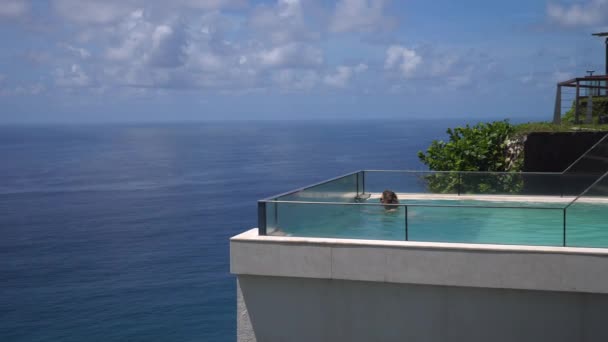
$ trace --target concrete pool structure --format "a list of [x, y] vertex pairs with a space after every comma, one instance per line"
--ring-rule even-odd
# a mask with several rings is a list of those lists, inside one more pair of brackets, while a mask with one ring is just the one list
[[[608, 247], [608, 212], [608, 169], [601, 172], [542, 174], [498, 174], [361, 171], [260, 201], [258, 208], [259, 227], [233, 237], [230, 242], [231, 272], [237, 276], [237, 341], [463, 341], [608, 341]], [[476, 229], [488, 219], [482, 214], [474, 221], [476, 211], [490, 211], [508, 226], [514, 224], [503, 220], [515, 217], [524, 234], [538, 234], [538, 222], [545, 222], [559, 240], [538, 240], [537, 245], [509, 244], [508, 230], [492, 239], [499, 244], [487, 244], [474, 235], [441, 235], [452, 226], [457, 230]], [[384, 214], [370, 221], [366, 217], [383, 208], [373, 200], [385, 185], [401, 194], [398, 221]], [[421, 241], [412, 241], [412, 228], [423, 229], [431, 224], [411, 212], [431, 207], [431, 219], [441, 219]], [[529, 217], [519, 215], [532, 210], [554, 213], [528, 226]], [[391, 229], [403, 227], [405, 235], [383, 235], [379, 232], [387, 226]], [[427, 190], [438, 184], [445, 186], [442, 194]], [[352, 229], [353, 221], [361, 226]], [[453, 211], [468, 213], [459, 216]]]
[[330, 239], [260, 236], [255, 228], [231, 239], [231, 272], [237, 275], [237, 341], [546, 341], [607, 341], [608, 337], [605, 315], [608, 309], [608, 250], [562, 247], [540, 247]]

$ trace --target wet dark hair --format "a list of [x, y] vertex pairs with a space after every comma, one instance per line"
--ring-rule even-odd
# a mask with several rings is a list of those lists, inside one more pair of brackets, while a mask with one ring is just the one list
[[[384, 190], [380, 199], [380, 202], [386, 204], [398, 204], [399, 202], [398, 198], [395, 192], [392, 191], [387, 189], [388, 190]], [[397, 207], [393, 205], [386, 205], [384, 206], [386, 210], [394, 209]]]

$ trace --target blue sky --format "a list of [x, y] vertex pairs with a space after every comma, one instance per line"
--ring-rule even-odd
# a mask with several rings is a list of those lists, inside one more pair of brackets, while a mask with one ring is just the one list
[[602, 40], [590, 36], [591, 32], [608, 30], [608, 0], [558, 1], [402, 0], [288, 0], [266, 1], [242, 0], [54, 0], [46, 1], [0, 0], [0, 123], [220, 120], [240, 119], [371, 118], [527, 118], [531, 120], [551, 119], [555, 83], [591, 69], [604, 71], [604, 46]]

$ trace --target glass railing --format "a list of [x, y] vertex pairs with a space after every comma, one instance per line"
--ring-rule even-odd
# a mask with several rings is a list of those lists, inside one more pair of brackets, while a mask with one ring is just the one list
[[567, 205], [565, 209], [566, 225], [567, 229], [566, 244], [570, 246], [587, 247], [608, 247], [608, 171], [592, 184], [589, 188]]
[[560, 173], [526, 173], [504, 172], [450, 172], [428, 171], [395, 171], [374, 170], [370, 171], [362, 171], [362, 176], [365, 180], [365, 190], [371, 192], [381, 192], [388, 187], [393, 191], [404, 193], [428, 193], [465, 195], [469, 194], [486, 195], [506, 194], [515, 195], [548, 195], [552, 196], [575, 195], [581, 192], [572, 193], [565, 191], [562, 185], [571, 181], [576, 175], [564, 175]]
[[[357, 239], [524, 245], [608, 247], [608, 203], [608, 177], [596, 182], [584, 192], [577, 195], [564, 190], [569, 182], [577, 179], [581, 175], [556, 173], [518, 173], [383, 171], [376, 170], [355, 172], [258, 202], [260, 235]], [[380, 193], [388, 188], [398, 194], [400, 203], [388, 206], [379, 202]]]
[[[278, 235], [335, 238], [466, 243], [562, 246], [608, 247], [608, 136], [605, 136], [562, 173], [462, 172], [368, 170], [355, 172], [313, 185], [269, 198], [258, 202], [259, 231], [261, 235]], [[379, 202], [380, 193], [388, 189], [398, 194], [399, 203], [388, 206]]]

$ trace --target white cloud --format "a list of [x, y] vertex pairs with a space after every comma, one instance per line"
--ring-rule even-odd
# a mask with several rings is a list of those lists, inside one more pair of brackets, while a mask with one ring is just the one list
[[18, 96], [27, 95], [37, 95], [42, 93], [47, 90], [44, 84], [38, 82], [34, 84], [28, 85], [19, 85], [15, 87], [9, 88], [4, 87], [0, 87], [0, 97]]
[[154, 9], [161, 13], [165, 13], [171, 10], [186, 10], [190, 9], [207, 11], [225, 8], [240, 8], [246, 6], [247, 0], [178, 0], [153, 2], [144, 0], [53, 0], [53, 7], [56, 13], [64, 18], [74, 22], [81, 23], [105, 24], [119, 21], [122, 18], [138, 8]]
[[261, 65], [267, 67], [312, 67], [321, 65], [323, 62], [323, 54], [321, 50], [313, 46], [300, 43], [292, 43], [265, 50], [257, 54], [257, 57]]
[[[220, 56], [212, 53], [206, 52], [197, 52], [191, 54], [191, 64], [195, 69], [199, 69], [203, 71], [217, 72], [221, 72], [227, 68], [227, 61]], [[241, 65], [246, 63], [246, 57], [243, 56], [244, 60], [238, 64], [242, 64]]]
[[608, 0], [590, 0], [589, 2], [582, 4], [578, 3], [567, 5], [553, 3], [549, 3], [547, 7], [547, 14], [552, 21], [564, 26], [588, 26], [606, 23], [608, 18]]
[[317, 72], [313, 70], [306, 70], [285, 69], [279, 70], [273, 73], [272, 78], [273, 83], [277, 85], [282, 91], [303, 91], [312, 89], [319, 81], [319, 76]]
[[90, 80], [89, 76], [85, 73], [81, 66], [77, 64], [72, 64], [68, 71], [62, 68], [57, 68], [54, 73], [55, 78], [55, 82], [58, 86], [63, 87], [73, 88], [80, 87], [85, 87], [90, 85]]
[[87, 49], [73, 46], [69, 44], [63, 44], [64, 47], [69, 51], [75, 54], [81, 58], [82, 59], [87, 59], [91, 57], [91, 54]]
[[535, 79], [533, 75], [531, 74], [527, 74], [520, 77], [519, 76], [519, 81], [524, 84], [528, 84], [532, 83]]
[[176, 7], [187, 7], [196, 9], [209, 10], [215, 10], [223, 8], [240, 8], [246, 6], [248, 0], [173, 0], [171, 1], [167, 1], [167, 5], [170, 5]]
[[457, 73], [451, 74], [446, 77], [447, 85], [451, 87], [461, 87], [469, 85], [473, 82], [473, 65], [469, 65], [462, 69]]
[[177, 67], [184, 64], [187, 55], [185, 55], [187, 42], [183, 31], [178, 28], [175, 29], [167, 25], [158, 25], [152, 34], [152, 46], [150, 54], [150, 62], [153, 66], [164, 67]]
[[336, 72], [325, 76], [323, 80], [325, 84], [329, 85], [334, 87], [343, 88], [347, 86], [351, 80], [354, 74], [365, 72], [369, 67], [365, 64], [360, 64], [354, 67], [344, 66], [340, 66], [336, 68]]
[[40, 83], [38, 83], [31, 85], [29, 88], [29, 93], [31, 93], [33, 95], [37, 95], [46, 91], [46, 87], [44, 84]]
[[0, 17], [5, 17], [12, 18], [19, 17], [25, 14], [29, 11], [30, 7], [28, 3], [24, 0], [0, 0]]
[[334, 15], [330, 25], [331, 32], [370, 32], [385, 29], [392, 27], [395, 23], [393, 19], [385, 15], [385, 8], [388, 0], [339, 0], [336, 6]]
[[122, 1], [118, 0], [53, 0], [53, 9], [61, 16], [71, 21], [82, 23], [88, 23], [103, 24], [113, 22], [126, 15], [133, 10], [134, 5], [132, 1], [126, 0]]
[[411, 49], [398, 45], [391, 45], [387, 50], [386, 55], [385, 66], [384, 66], [386, 70], [392, 70], [396, 69], [400, 71], [402, 75], [406, 78], [412, 77], [422, 62], [422, 58], [415, 50]]
[[119, 25], [115, 28], [112, 36], [113, 40], [119, 40], [118, 46], [108, 47], [106, 51], [106, 57], [111, 60], [117, 61], [138, 60], [144, 56], [139, 56], [135, 55], [143, 48], [143, 45], [149, 44], [154, 28], [152, 24], [144, 20], [143, 11], [139, 9], [134, 11]]
[[551, 76], [551, 80], [556, 83], [559, 82], [561, 82], [574, 78], [574, 74], [571, 72], [558, 71], [560, 70], [556, 71], [554, 71]]
[[314, 26], [308, 24], [305, 15], [305, 10], [303, 4], [298, 0], [278, 0], [275, 6], [260, 5], [254, 9], [249, 20], [249, 25], [260, 40], [268, 40], [274, 44], [283, 44], [295, 42], [311, 41], [318, 39], [320, 35]]

